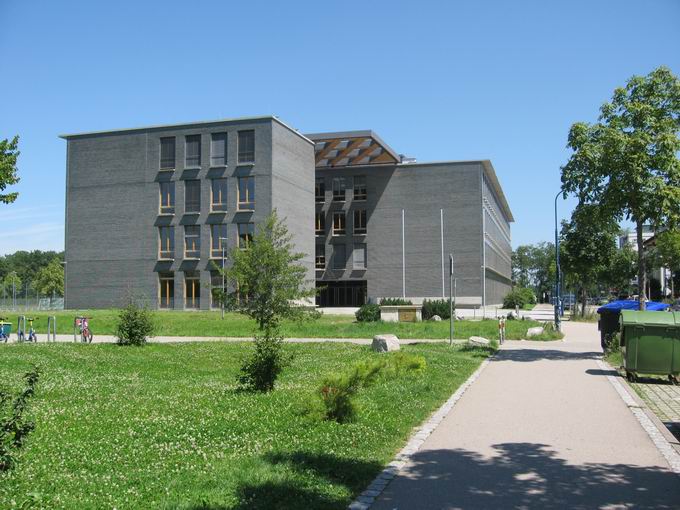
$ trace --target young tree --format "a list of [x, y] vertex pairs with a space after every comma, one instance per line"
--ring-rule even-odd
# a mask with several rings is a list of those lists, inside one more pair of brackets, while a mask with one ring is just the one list
[[48, 296], [52, 295], [63, 296], [64, 284], [64, 272], [63, 267], [58, 259], [53, 259], [48, 265], [39, 270], [33, 283], [34, 288], [40, 293]]
[[680, 146], [680, 82], [667, 67], [660, 67], [645, 77], [633, 76], [623, 88], [617, 88], [611, 101], [601, 107], [599, 120], [597, 124], [575, 123], [570, 130], [567, 144], [574, 152], [566, 165], [562, 169], [562, 190], [576, 194], [581, 204], [597, 204], [603, 213], [619, 220], [624, 217], [632, 220], [636, 226], [638, 253], [638, 280], [640, 309], [645, 309], [646, 274], [643, 247], [642, 229], [645, 224], [676, 224], [680, 219], [680, 161], [677, 156]]
[[671, 273], [671, 297], [675, 297], [675, 291], [673, 279], [675, 274], [680, 270], [680, 230], [676, 229], [668, 229], [656, 235], [656, 243], [654, 251], [655, 256], [658, 266], [664, 268], [668, 268]]
[[246, 249], [236, 248], [230, 252], [231, 267], [226, 270], [227, 280], [234, 284], [237, 291], [232, 293], [228, 302], [229, 308], [234, 309], [252, 318], [257, 322], [259, 331], [255, 339], [255, 354], [243, 364], [240, 382], [260, 391], [273, 390], [274, 383], [283, 366], [281, 348], [282, 338], [279, 327], [282, 319], [303, 319], [309, 312], [301, 303], [316, 294], [311, 282], [306, 280], [307, 270], [298, 262], [306, 255], [294, 252], [292, 238], [283, 222], [274, 210], [258, 227]]
[[2, 283], [5, 290], [11, 292], [14, 288], [18, 293], [21, 288], [22, 282], [21, 278], [18, 276], [16, 272], [12, 271], [5, 276]]
[[17, 135], [11, 140], [6, 139], [0, 140], [0, 203], [8, 204], [14, 202], [18, 196], [17, 192], [2, 194], [8, 186], [13, 185], [19, 182], [19, 178], [17, 174], [17, 160], [20, 153], [18, 150], [18, 143], [19, 137]]

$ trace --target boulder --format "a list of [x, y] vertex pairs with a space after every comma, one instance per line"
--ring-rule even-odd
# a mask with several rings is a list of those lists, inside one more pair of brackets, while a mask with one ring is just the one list
[[529, 328], [527, 332], [527, 338], [540, 335], [544, 332], [544, 328], [542, 327], [532, 327], [534, 328]]
[[443, 319], [438, 315], [434, 315], [429, 319], [432, 321], [440, 321]]
[[376, 352], [387, 352], [400, 350], [400, 346], [398, 338], [394, 335], [388, 334], [383, 335], [378, 335], [374, 336], [372, 343], [372, 350]]
[[475, 336], [471, 336], [468, 341], [470, 345], [487, 346], [491, 343], [489, 340], [483, 337]]

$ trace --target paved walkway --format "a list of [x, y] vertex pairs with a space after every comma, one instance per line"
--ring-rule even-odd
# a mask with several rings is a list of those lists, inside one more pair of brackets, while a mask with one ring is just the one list
[[680, 508], [680, 478], [670, 470], [669, 465], [607, 379], [607, 373], [595, 361], [600, 356], [599, 339], [595, 324], [565, 323], [566, 342], [507, 342], [501, 351], [375, 502], [373, 509], [526, 508]]
[[631, 384], [638, 394], [647, 405], [673, 434], [680, 440], [680, 386], [676, 386], [665, 380], [658, 377], [642, 377], [636, 382]]

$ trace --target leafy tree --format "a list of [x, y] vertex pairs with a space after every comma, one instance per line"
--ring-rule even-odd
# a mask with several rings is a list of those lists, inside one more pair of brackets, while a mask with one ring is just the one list
[[618, 220], [624, 218], [631, 219], [636, 226], [638, 253], [638, 279], [640, 310], [645, 308], [646, 275], [643, 248], [643, 224], [677, 224], [680, 220], [680, 161], [677, 156], [680, 149], [680, 82], [667, 67], [660, 67], [645, 77], [633, 76], [623, 88], [617, 88], [611, 101], [600, 108], [599, 123], [591, 124], [579, 122], [571, 127], [567, 144], [574, 152], [568, 162], [562, 169], [562, 189], [577, 196], [580, 203], [598, 205], [604, 213]]
[[283, 319], [299, 320], [311, 315], [300, 303], [315, 295], [315, 290], [307, 279], [307, 269], [298, 262], [306, 255], [302, 253], [295, 253], [291, 235], [284, 223], [274, 210], [258, 227], [247, 249], [236, 248], [230, 252], [231, 268], [226, 269], [226, 278], [235, 284], [236, 291], [228, 297], [228, 306], [252, 318], [257, 322], [259, 331], [255, 338], [255, 354], [242, 365], [240, 383], [260, 391], [273, 390], [274, 383], [284, 365], [284, 359], [281, 351], [282, 337], [279, 327]]
[[5, 290], [11, 292], [14, 288], [17, 292], [21, 289], [22, 281], [16, 272], [13, 271], [7, 274], [3, 280], [2, 285]]
[[619, 295], [624, 294], [628, 294], [630, 289], [630, 281], [637, 275], [637, 254], [630, 245], [626, 244], [621, 248], [616, 250], [608, 266], [602, 274], [602, 282], [607, 284], [609, 287], [614, 289]]
[[528, 287], [531, 283], [531, 273], [534, 267], [533, 264], [534, 247], [531, 245], [519, 245], [512, 253], [512, 278], [515, 285], [522, 287]]
[[34, 250], [29, 252], [21, 250], [0, 258], [0, 279], [4, 278], [7, 274], [13, 271], [16, 272], [22, 281], [32, 281], [40, 270], [55, 259], [61, 262], [64, 260], [64, 252]]
[[64, 286], [64, 270], [62, 265], [58, 259], [53, 259], [48, 265], [39, 270], [33, 283], [34, 288], [39, 292], [44, 295], [50, 296], [51, 295], [63, 296]]
[[118, 345], [128, 345], [141, 346], [145, 344], [148, 337], [153, 336], [156, 330], [156, 322], [153, 312], [149, 310], [145, 303], [141, 303], [133, 297], [129, 295], [127, 306], [120, 310], [116, 323], [116, 335]]
[[[18, 150], [18, 143], [19, 137], [15, 136], [12, 140], [4, 139], [0, 141], [0, 192], [3, 192], [8, 186], [13, 185], [19, 182], [19, 178], [17, 175], [17, 160], [20, 153]], [[0, 203], [10, 204], [14, 202], [18, 196], [17, 192], [2, 194], [4, 193], [0, 193]]]
[[575, 209], [569, 222], [563, 222], [561, 236], [561, 265], [565, 273], [569, 274], [577, 285], [582, 304], [581, 313], [585, 317], [588, 290], [601, 280], [616, 252], [616, 235], [618, 231], [618, 225], [609, 218], [603, 218], [597, 206], [581, 204]]
[[520, 287], [530, 287], [534, 289], [536, 295], [540, 298], [545, 294], [550, 294], [554, 285], [555, 277], [555, 248], [553, 243], [547, 242], [542, 242], [535, 245], [522, 245], [513, 251], [512, 260], [512, 264], [513, 280], [514, 284]]
[[655, 246], [653, 250], [653, 254], [657, 267], [664, 267], [669, 269], [671, 273], [671, 296], [675, 297], [675, 289], [673, 280], [675, 275], [680, 269], [680, 230], [676, 229], [669, 229], [660, 233], [655, 236]]

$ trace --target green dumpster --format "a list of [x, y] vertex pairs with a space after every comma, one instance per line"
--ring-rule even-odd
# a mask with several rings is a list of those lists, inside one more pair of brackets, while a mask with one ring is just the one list
[[8, 339], [11, 332], [11, 328], [12, 324], [8, 322], [0, 321], [0, 341], [4, 341], [6, 343]]
[[624, 369], [629, 380], [633, 380], [641, 373], [655, 375], [666, 375], [672, 382], [677, 383], [680, 372], [680, 312], [663, 312], [622, 310], [621, 315], [621, 346], [623, 357]]

